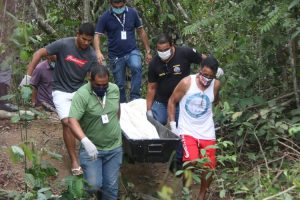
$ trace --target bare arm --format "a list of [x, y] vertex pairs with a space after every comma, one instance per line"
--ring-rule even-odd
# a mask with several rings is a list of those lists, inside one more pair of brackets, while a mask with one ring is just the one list
[[77, 119], [73, 118], [68, 118], [69, 124], [70, 129], [71, 129], [74, 136], [76, 138], [80, 141], [85, 137], [86, 137]]
[[157, 83], [148, 83], [147, 88], [146, 102], [147, 106], [147, 111], [150, 110], [151, 110], [152, 105], [154, 101], [154, 99], [156, 92], [157, 87]]
[[93, 44], [96, 54], [98, 61], [101, 64], [103, 64], [104, 59], [105, 59], [101, 51], [101, 34], [97, 34], [97, 32], [94, 37], [94, 41]]
[[27, 74], [31, 76], [38, 63], [40, 62], [41, 58], [47, 56], [48, 54], [47, 50], [45, 49], [47, 48], [42, 48], [40, 49], [33, 54], [33, 57], [30, 63], [28, 64], [27, 69]]
[[146, 52], [146, 63], [148, 64], [152, 59], [151, 51], [148, 38], [147, 34], [144, 29], [145, 28], [141, 27], [137, 29], [137, 31], [144, 45]]
[[35, 106], [36, 104], [37, 90], [37, 89], [34, 85], [32, 88], [32, 93], [31, 100], [32, 106]]
[[190, 85], [191, 79], [188, 75], [188, 77], [186, 77], [180, 81], [174, 90], [170, 98], [169, 97], [168, 106], [168, 117], [169, 121], [175, 121], [175, 117], [176, 105], [181, 99], [185, 94], [189, 87]]
[[221, 82], [220, 81], [216, 79], [215, 81], [214, 88], [214, 105], [217, 105], [218, 104], [220, 99], [219, 98], [219, 93], [221, 85]]
[[117, 113], [119, 121], [120, 119], [121, 111], [120, 107], [120, 103], [119, 102], [119, 107]]

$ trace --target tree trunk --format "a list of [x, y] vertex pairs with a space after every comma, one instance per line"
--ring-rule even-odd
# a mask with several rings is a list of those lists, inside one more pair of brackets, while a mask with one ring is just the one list
[[289, 46], [290, 52], [290, 60], [292, 69], [293, 81], [294, 92], [296, 99], [296, 103], [298, 110], [300, 107], [300, 100], [299, 95], [297, 91], [298, 91], [297, 74], [297, 43], [295, 39], [292, 39], [290, 42]]
[[84, 0], [83, 4], [84, 2], [84, 5], [83, 22], [90, 22], [90, 0]]

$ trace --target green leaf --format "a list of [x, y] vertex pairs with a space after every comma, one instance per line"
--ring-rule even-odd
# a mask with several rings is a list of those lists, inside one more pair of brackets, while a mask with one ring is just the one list
[[230, 111], [230, 107], [228, 102], [224, 102], [223, 107], [224, 105], [224, 111], [229, 112]]
[[254, 120], [258, 118], [259, 116], [259, 115], [255, 113], [256, 114], [253, 114], [250, 118], [249, 117], [247, 121]]
[[205, 156], [206, 154], [206, 149], [201, 149], [200, 152], [202, 156]]
[[26, 157], [31, 161], [32, 161], [33, 157], [33, 153], [31, 149], [25, 144], [22, 144], [20, 145], [24, 152]]
[[232, 121], [236, 121], [238, 117], [240, 117], [241, 116], [243, 112], [235, 112], [232, 116]]
[[270, 109], [261, 109], [260, 112], [261, 117], [264, 119], [268, 118], [267, 117], [267, 115], [270, 111]]
[[221, 198], [225, 198], [226, 193], [226, 189], [225, 191], [224, 189], [220, 191], [219, 196]]
[[27, 192], [24, 196], [25, 199], [33, 199], [34, 195], [33, 193], [29, 192]]
[[20, 54], [20, 58], [21, 60], [26, 62], [29, 61], [30, 55], [27, 51], [23, 50], [21, 50]]
[[13, 116], [12, 116], [10, 120], [12, 124], [13, 123], [18, 123], [20, 120], [20, 116], [19, 115], [15, 115]]
[[21, 150], [23, 149], [18, 146], [11, 146], [12, 153], [15, 155], [19, 156], [23, 158], [25, 155], [23, 150]]
[[10, 94], [9, 95], [1, 96], [0, 99], [1, 100], [7, 101], [5, 100], [10, 100], [16, 96], [14, 94]]
[[176, 171], [175, 175], [178, 176], [182, 175], [183, 174], [183, 170], [179, 170], [177, 171]]
[[24, 180], [26, 184], [29, 188], [34, 188], [35, 186], [35, 179], [33, 175], [28, 173], [26, 173], [24, 179]]
[[298, 5], [300, 2], [300, 0], [293, 0], [289, 5], [288, 9], [290, 10], [291, 9]]
[[60, 160], [61, 161], [63, 157], [62, 155], [57, 153], [51, 152], [48, 150], [46, 150], [47, 154], [50, 156], [52, 157], [50, 158], [53, 158], [57, 160]]
[[38, 193], [38, 195], [37, 200], [47, 200], [47, 196], [46, 198], [45, 194], [41, 193]]
[[25, 102], [29, 102], [31, 100], [31, 96], [32, 92], [31, 88], [27, 86], [23, 86], [22, 88], [21, 86], [21, 94], [22, 98]]

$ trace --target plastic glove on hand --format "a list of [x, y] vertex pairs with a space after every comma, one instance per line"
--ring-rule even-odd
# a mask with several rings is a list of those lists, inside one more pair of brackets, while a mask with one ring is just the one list
[[88, 154], [92, 159], [92, 160], [96, 160], [97, 159], [97, 155], [98, 151], [95, 145], [86, 137], [84, 137], [81, 141], [81, 142], [83, 145]]
[[146, 115], [152, 117], [153, 119], [153, 112], [151, 110], [147, 110]]
[[177, 135], [177, 131], [176, 122], [174, 121], [170, 121], [169, 126], [170, 124], [171, 131]]
[[224, 73], [223, 69], [219, 67], [216, 74], [216, 78], [218, 78], [219, 79], [222, 75], [223, 77]]
[[25, 76], [24, 74], [24, 77], [19, 85], [19, 87], [21, 87], [25, 85], [29, 85], [30, 83], [31, 76], [26, 74]]

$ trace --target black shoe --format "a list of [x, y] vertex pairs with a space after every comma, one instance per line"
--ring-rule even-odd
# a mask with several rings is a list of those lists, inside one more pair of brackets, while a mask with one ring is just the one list
[[14, 112], [18, 111], [18, 107], [15, 105], [8, 103], [3, 103], [5, 104], [0, 104], [0, 110], [4, 110], [8, 112]]

